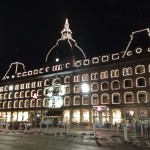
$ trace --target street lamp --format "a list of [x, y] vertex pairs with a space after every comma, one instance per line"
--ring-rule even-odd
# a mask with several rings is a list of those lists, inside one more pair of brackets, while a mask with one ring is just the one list
[[35, 129], [36, 128], [37, 122], [37, 107], [36, 103], [37, 95], [38, 94], [34, 93], [33, 97], [35, 100], [35, 112], [34, 125]]

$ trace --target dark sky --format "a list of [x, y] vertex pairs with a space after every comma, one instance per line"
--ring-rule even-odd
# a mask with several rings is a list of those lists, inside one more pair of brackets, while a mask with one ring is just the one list
[[0, 3], [0, 69], [1, 71], [0, 76], [3, 76], [5, 72], [9, 67], [10, 63], [18, 61], [24, 63], [28, 71], [30, 68], [34, 68], [43, 64], [47, 53], [49, 50], [56, 42], [61, 36], [60, 32], [61, 32], [64, 26], [65, 19], [68, 18], [69, 20], [70, 28], [73, 32], [72, 36], [76, 41], [81, 48], [83, 49], [87, 56], [94, 56], [104, 54], [111, 53], [115, 51], [121, 51], [125, 49], [130, 39], [131, 32], [139, 30], [150, 27], [150, 4], [145, 0], [76, 0], [24, 0], [1, 0]]

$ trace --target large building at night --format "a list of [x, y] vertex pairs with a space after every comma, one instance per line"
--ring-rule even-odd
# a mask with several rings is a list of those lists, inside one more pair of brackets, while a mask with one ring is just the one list
[[66, 19], [64, 27], [61, 33], [61, 38], [56, 43], [48, 52], [45, 58], [45, 63], [44, 67], [35, 68], [35, 69], [26, 71], [24, 63], [15, 62], [10, 65], [0, 84], [0, 119], [5, 122], [18, 121], [29, 121], [33, 123], [38, 120], [42, 120], [47, 116], [51, 119], [67, 122], [83, 123], [84, 122], [93, 123], [93, 121], [100, 123], [105, 123], [107, 122], [113, 124], [115, 123], [128, 122], [150, 123], [150, 31], [148, 28], [134, 32], [132, 32], [130, 40], [125, 50], [115, 53], [87, 58], [83, 50], [78, 46], [76, 42], [72, 37], [72, 33], [69, 27], [68, 19]]

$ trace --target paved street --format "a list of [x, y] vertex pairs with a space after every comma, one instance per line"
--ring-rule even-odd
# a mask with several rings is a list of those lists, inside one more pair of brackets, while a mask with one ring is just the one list
[[85, 139], [81, 137], [60, 136], [55, 136], [36, 134], [26, 134], [18, 133], [14, 134], [10, 133], [8, 134], [0, 134], [0, 150], [43, 150], [41, 149], [48, 150], [72, 150], [78, 150], [76, 149], [85, 150], [127, 150], [125, 149], [134, 150], [149, 150], [149, 148], [137, 146], [132, 144], [122, 143], [109, 143], [109, 142], [105, 140]]
[[[146, 139], [139, 134], [137, 134], [137, 138], [135, 138], [135, 133], [133, 132], [129, 132], [128, 135], [129, 140], [127, 141], [124, 140], [124, 134], [123, 132], [119, 130], [120, 131], [113, 130], [97, 129], [96, 135], [96, 139], [93, 134], [93, 130], [88, 128], [73, 128], [68, 130], [67, 128], [66, 133], [64, 128], [54, 128], [50, 127], [47, 131], [46, 128], [38, 129], [33, 128], [30, 130], [25, 131], [21, 130], [17, 130], [11, 131], [13, 130], [7, 130], [7, 132], [4, 128], [0, 134], [0, 150], [4, 150], [8, 148], [8, 147], [12, 147], [18, 149], [34, 149], [37, 144], [36, 149], [43, 149], [41, 148], [48, 149], [48, 148], [55, 149], [60, 149], [60, 147], [65, 150], [68, 149], [76, 149], [74, 148], [83, 149], [95, 149], [93, 150], [100, 149], [104, 150], [103, 149], [107, 148], [107, 150], [111, 149], [115, 147], [116, 150], [122, 145], [125, 145], [125, 148], [129, 147], [131, 150], [135, 148], [141, 150], [139, 149], [145, 150], [150, 149], [150, 138]], [[123, 150], [122, 146], [121, 149]]]

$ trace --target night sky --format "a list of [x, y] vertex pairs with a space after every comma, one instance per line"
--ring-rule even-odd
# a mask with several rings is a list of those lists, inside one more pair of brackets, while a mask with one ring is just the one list
[[88, 57], [111, 53], [125, 50], [130, 39], [131, 32], [146, 28], [150, 28], [150, 4], [145, 0], [87, 0], [38, 0], [1, 0], [0, 3], [0, 71], [1, 69], [0, 76], [3, 76], [9, 67], [10, 63], [18, 61], [24, 63], [27, 70], [38, 67], [39, 69], [43, 64], [47, 53], [61, 36], [61, 32], [64, 27], [65, 19], [68, 18], [70, 26], [71, 31], [73, 32], [72, 36], [83, 50]]

